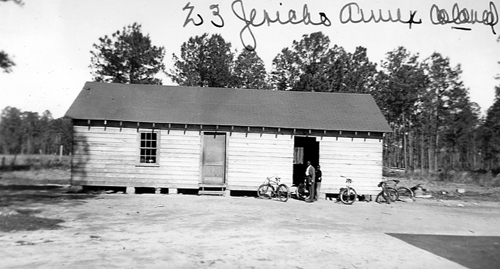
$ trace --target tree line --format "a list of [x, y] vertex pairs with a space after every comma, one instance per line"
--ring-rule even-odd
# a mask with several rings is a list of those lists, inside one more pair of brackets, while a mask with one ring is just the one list
[[[424, 58], [400, 46], [386, 53], [385, 59], [378, 64], [371, 61], [367, 55], [367, 48], [359, 46], [352, 52], [348, 52], [341, 46], [334, 44], [321, 32], [306, 34], [281, 51], [273, 58], [271, 71], [267, 72], [263, 61], [254, 50], [244, 49], [239, 53], [219, 34], [207, 34], [191, 37], [181, 45], [180, 55], [172, 54], [173, 67], [167, 71], [164, 64], [165, 51], [163, 47], [152, 45], [149, 35], [143, 34], [140, 24], [134, 23], [108, 36], [101, 37], [91, 52], [91, 73], [95, 81], [118, 83], [151, 84], [163, 84], [157, 75], [164, 73], [175, 83], [185, 86], [243, 88], [270, 90], [326, 92], [368, 93], [373, 96], [393, 131], [384, 137], [384, 166], [403, 168], [411, 172], [433, 173], [444, 170], [491, 170], [500, 168], [500, 86], [495, 88], [496, 93], [494, 103], [488, 110], [486, 116], [481, 116], [479, 106], [470, 100], [469, 91], [462, 81], [460, 65], [452, 66], [448, 58], [437, 52]], [[33, 151], [40, 143], [24, 138], [24, 144], [18, 151]], [[27, 122], [29, 117], [25, 115], [23, 119]]]
[[70, 119], [66, 118], [60, 118], [54, 119], [48, 110], [41, 115], [36, 112], [24, 112], [17, 108], [13, 107], [7, 107], [2, 110], [0, 118], [0, 152], [3, 154], [9, 154], [13, 155], [22, 154], [59, 154], [62, 146], [63, 151], [62, 154], [69, 155], [72, 150], [72, 124]]

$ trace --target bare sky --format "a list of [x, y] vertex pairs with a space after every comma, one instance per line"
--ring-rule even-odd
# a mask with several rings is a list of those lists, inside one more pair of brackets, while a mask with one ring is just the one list
[[[479, 104], [483, 112], [493, 104], [494, 86], [500, 84], [494, 77], [500, 73], [500, 42], [496, 42], [500, 32], [500, 26], [483, 24], [483, 13], [497, 23], [500, 1], [468, 0], [446, 1], [366, 0], [353, 2], [345, 0], [216, 0], [210, 1], [192, 0], [178, 1], [156, 0], [143, 1], [131, 0], [108, 0], [104, 1], [88, 0], [24, 0], [24, 6], [20, 7], [12, 3], [0, 2], [0, 49], [10, 54], [16, 64], [11, 74], [0, 73], [0, 110], [10, 105], [26, 111], [42, 112], [49, 109], [55, 118], [63, 116], [85, 83], [91, 80], [89, 68], [92, 46], [98, 39], [135, 22], [142, 24], [143, 32], [149, 34], [154, 45], [166, 47], [165, 63], [168, 69], [172, 68], [172, 53], [179, 54], [180, 47], [189, 37], [206, 33], [220, 33], [239, 53], [247, 45], [253, 44], [249, 28], [254, 36], [258, 55], [263, 59], [269, 72], [272, 60], [283, 48], [291, 46], [293, 40], [299, 40], [305, 34], [321, 31], [330, 37], [332, 47], [335, 43], [352, 53], [357, 45], [367, 47], [369, 59], [379, 65], [386, 53], [400, 46], [404, 46], [412, 53], [418, 53], [422, 61], [436, 51], [449, 58], [453, 66], [460, 64], [463, 70], [462, 79], [469, 89], [472, 101]], [[399, 8], [401, 21], [409, 22], [411, 12], [415, 12], [412, 20], [422, 24], [411, 24], [401, 22], [355, 23], [348, 21], [348, 3], [351, 3], [352, 21], [359, 20], [359, 10], [363, 10], [367, 21], [372, 10], [378, 15], [380, 9], [386, 18], [389, 11], [396, 20]], [[295, 10], [297, 24], [264, 23], [260, 26], [245, 27], [246, 23], [242, 18], [244, 13], [250, 21], [252, 8], [256, 10], [253, 25], [261, 23], [265, 9], [271, 19], [275, 19], [278, 11], [282, 22], [288, 21], [289, 9]], [[453, 7], [456, 2], [458, 10], [465, 10], [477, 22], [458, 24], [453, 23]], [[449, 23], [433, 24], [432, 17], [437, 22], [438, 13], [444, 15], [449, 15]], [[174, 84], [165, 76], [161, 76], [164, 84]], [[193, 24], [201, 22], [197, 14], [204, 18], [200, 27]], [[188, 18], [190, 9], [185, 7], [189, 2], [193, 10]], [[304, 20], [304, 5], [307, 13]], [[461, 30], [452, 27], [465, 28]]]

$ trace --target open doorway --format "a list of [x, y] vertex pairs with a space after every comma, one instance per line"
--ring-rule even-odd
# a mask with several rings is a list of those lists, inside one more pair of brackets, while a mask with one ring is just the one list
[[296, 186], [302, 182], [303, 182], [305, 175], [305, 171], [307, 167], [307, 161], [311, 161], [312, 164], [315, 168], [319, 163], [319, 143], [315, 137], [294, 137], [294, 152], [293, 175], [293, 185]]

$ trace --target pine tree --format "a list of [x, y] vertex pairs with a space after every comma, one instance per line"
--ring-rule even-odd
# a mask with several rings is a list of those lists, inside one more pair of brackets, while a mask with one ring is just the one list
[[174, 68], [166, 74], [173, 79], [172, 80], [180, 85], [187, 86], [212, 87], [230, 87], [233, 81], [232, 73], [234, 53], [231, 50], [231, 44], [225, 41], [220, 34], [214, 34], [209, 37], [206, 33], [201, 36], [190, 37], [188, 41], [182, 44], [180, 58], [173, 53]]
[[152, 45], [150, 37], [142, 33], [140, 24], [135, 23], [123, 28], [122, 32], [118, 31], [112, 34], [111, 37], [105, 36], [99, 39], [99, 43], [93, 45], [95, 51], [91, 51], [91, 72], [95, 81], [113, 83], [148, 84], [161, 84], [162, 80], [154, 76], [165, 69], [163, 61], [164, 55], [164, 48]]
[[235, 62], [234, 69], [234, 82], [233, 87], [239, 88], [256, 89], [268, 89], [267, 79], [267, 75], [264, 63], [254, 50], [252, 51], [244, 49], [238, 56]]

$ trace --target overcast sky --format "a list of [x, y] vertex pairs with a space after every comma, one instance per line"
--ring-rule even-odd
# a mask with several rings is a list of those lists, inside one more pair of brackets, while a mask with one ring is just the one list
[[[479, 104], [483, 112], [493, 104], [494, 86], [500, 84], [494, 77], [500, 73], [500, 43], [496, 41], [500, 32], [500, 25], [486, 25], [481, 22], [458, 24], [452, 22], [437, 24], [437, 13], [444, 15], [446, 11], [452, 21], [453, 4], [457, 3], [459, 10], [466, 8], [468, 13], [473, 9], [478, 21], [483, 21], [483, 13], [493, 18], [494, 23], [498, 22], [498, 10], [500, 1], [468, 0], [446, 1], [409, 1], [369, 0], [352, 2], [345, 0], [251, 0], [216, 0], [210, 1], [192, 0], [178, 1], [156, 0], [143, 1], [133, 0], [108, 0], [104, 1], [88, 0], [24, 0], [24, 6], [0, 2], [0, 49], [8, 53], [16, 64], [11, 74], [0, 73], [0, 109], [11, 106], [27, 111], [40, 112], [50, 110], [55, 118], [63, 116], [85, 83], [91, 80], [89, 68], [92, 46], [98, 39], [135, 22], [142, 24], [143, 32], [150, 35], [154, 45], [166, 47], [165, 63], [168, 69], [172, 68], [172, 53], [179, 55], [180, 45], [190, 37], [207, 33], [220, 33], [239, 52], [247, 45], [254, 45], [249, 29], [254, 36], [257, 53], [264, 61], [269, 72], [272, 60], [283, 48], [291, 46], [293, 40], [300, 40], [302, 35], [320, 31], [330, 37], [332, 47], [335, 43], [352, 53], [357, 45], [367, 47], [369, 59], [379, 65], [386, 53], [400, 46], [404, 46], [412, 53], [418, 53], [422, 61], [434, 52], [438, 52], [449, 58], [453, 66], [460, 64], [463, 70], [462, 79], [470, 91], [472, 101]], [[400, 10], [401, 21], [411, 21], [410, 12], [413, 12], [413, 21], [422, 23], [409, 24], [400, 22], [360, 23], [351, 22], [359, 19], [358, 6], [368, 17], [372, 9], [377, 15], [380, 9], [386, 17], [389, 11], [396, 20]], [[243, 14], [250, 20], [252, 8], [256, 10], [254, 24], [261, 24], [265, 10], [274, 20], [278, 11], [282, 22], [287, 21], [290, 8], [295, 11], [297, 24], [264, 23], [263, 25], [246, 28]], [[166, 76], [162, 76], [163, 84], [174, 85]], [[353, 16], [349, 22], [348, 9], [349, 2]], [[193, 24], [201, 22], [197, 14], [204, 18], [200, 27]], [[188, 2], [193, 11], [189, 17], [190, 8], [185, 8]], [[307, 13], [304, 21], [304, 9]]]

